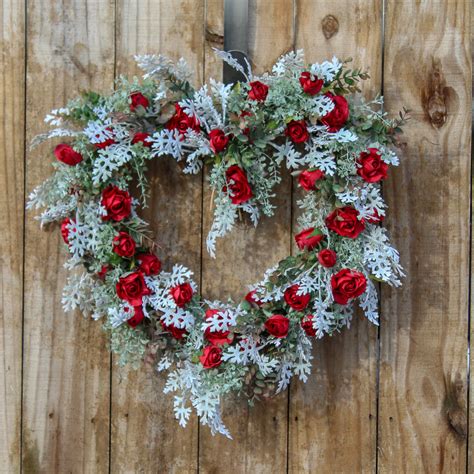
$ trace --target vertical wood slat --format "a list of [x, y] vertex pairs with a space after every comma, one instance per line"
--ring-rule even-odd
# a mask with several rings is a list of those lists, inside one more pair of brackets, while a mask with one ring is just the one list
[[[376, 404], [377, 330], [370, 322], [356, 314], [350, 329], [332, 337], [315, 342], [313, 372], [306, 384], [297, 383], [292, 386], [290, 402], [289, 451], [289, 472], [338, 472], [345, 473], [374, 471], [376, 460]], [[334, 54], [340, 59], [355, 58], [351, 66], [368, 70], [372, 78], [363, 85], [365, 95], [370, 99], [380, 92], [382, 57], [382, 0], [301, 0], [297, 2], [296, 23], [297, 35], [296, 48], [304, 48], [307, 61], [311, 62], [330, 59]], [[297, 207], [294, 200], [295, 215], [297, 215]], [[301, 191], [295, 191], [296, 199]]]
[[1, 42], [0, 47], [2, 54], [0, 60], [0, 100], [3, 123], [0, 129], [0, 215], [0, 227], [2, 234], [0, 241], [0, 409], [0, 467], [7, 472], [20, 472], [21, 434], [21, 378], [22, 356], [22, 286], [23, 236], [24, 212], [23, 208], [24, 190], [24, 118], [25, 102], [24, 98], [25, 76], [25, 12], [23, 3], [7, 0], [3, 5], [0, 15]]
[[383, 319], [381, 327], [379, 450], [379, 472], [463, 472], [466, 468], [467, 406], [468, 285], [471, 94], [471, 61], [469, 47], [469, 0], [429, 0], [422, 2], [388, 0], [386, 11], [384, 86], [387, 110], [395, 112], [405, 105], [412, 109], [412, 118], [402, 139], [405, 145], [400, 169], [395, 172], [384, 188], [392, 211], [387, 223], [399, 250], [408, 275], [401, 290], [383, 290]]
[[[474, 211], [473, 198], [473, 185], [474, 179], [472, 165], [472, 158], [474, 147], [474, 130], [472, 122], [474, 119], [474, 107], [471, 112], [471, 145], [470, 149], [471, 155], [471, 203], [470, 216], [471, 220], [470, 233], [470, 257], [471, 261], [470, 270], [470, 287], [469, 291], [470, 295], [469, 307], [470, 329], [470, 341], [474, 341], [474, 330], [472, 316], [474, 313], [474, 299], [472, 295], [474, 284], [474, 238], [473, 215]], [[473, 389], [474, 379], [474, 373], [472, 368], [474, 363], [474, 356], [470, 345], [469, 355], [469, 391], [468, 398], [469, 402], [468, 407], [468, 422], [469, 430], [467, 442], [468, 443], [467, 462], [467, 472], [474, 472], [474, 393]], [[471, 84], [471, 101], [474, 94], [474, 84], [472, 74], [472, 69], [474, 61], [474, 14], [473, 12], [474, 0], [470, 0], [470, 30]]]
[[[172, 396], [163, 394], [165, 375], [147, 371], [142, 367], [136, 370], [113, 366], [111, 471], [115, 473], [130, 472], [195, 472], [197, 468], [197, 450], [198, 436], [197, 419], [193, 418], [185, 429], [179, 427], [174, 417]], [[154, 0], [147, 2], [120, 0], [117, 5], [117, 74], [132, 75], [141, 75], [133, 58], [134, 54], [162, 53], [176, 60], [181, 56], [185, 58], [196, 78], [196, 86], [202, 82], [204, 38], [203, 34], [204, 0]], [[159, 246], [159, 257], [163, 260], [164, 268], [171, 269], [172, 263], [182, 263], [194, 271], [196, 280], [199, 284], [201, 252], [201, 202], [202, 180], [201, 176], [184, 175], [172, 158], [159, 158], [152, 163], [148, 172], [151, 188], [149, 208], [144, 211], [144, 216], [151, 224], [153, 234]]]
[[[25, 252], [25, 280], [23, 392], [23, 471], [28, 472], [108, 472], [109, 416], [109, 355], [99, 325], [86, 320], [79, 314], [64, 314], [61, 305], [61, 293], [67, 274], [62, 266], [66, 254], [57, 227], [42, 231], [30, 212], [26, 221]], [[28, 144], [37, 133], [45, 131], [44, 115], [54, 107], [63, 106], [68, 99], [76, 96], [81, 88], [109, 88], [112, 84], [114, 65], [114, 1], [85, 0], [53, 1], [38, 0], [27, 2], [27, 129], [26, 140]], [[27, 153], [26, 170], [26, 187], [29, 192], [51, 173], [50, 163], [54, 160], [49, 143]]]

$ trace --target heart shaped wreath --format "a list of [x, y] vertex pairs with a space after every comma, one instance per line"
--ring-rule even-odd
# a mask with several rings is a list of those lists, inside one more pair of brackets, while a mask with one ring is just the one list
[[[102, 319], [111, 336], [111, 346], [121, 364], [152, 358], [158, 370], [169, 372], [164, 392], [175, 392], [174, 412], [181, 425], [185, 425], [194, 407], [202, 422], [216, 432], [231, 436], [221, 420], [220, 401], [229, 392], [244, 393], [251, 401], [285, 390], [294, 374], [305, 382], [311, 369], [311, 341], [350, 325], [355, 299], [371, 322], [378, 324], [378, 297], [375, 282], [385, 282], [397, 287], [403, 274], [397, 251], [391, 247], [385, 229], [379, 225], [386, 213], [379, 183], [387, 177], [389, 165], [399, 164], [391, 148], [406, 118], [406, 111], [393, 121], [383, 112], [381, 97], [369, 103], [354, 95], [349, 103], [346, 95], [359, 91], [358, 82], [369, 76], [335, 59], [318, 64], [305, 64], [302, 50], [283, 55], [268, 73], [256, 78], [225, 52], [218, 51], [220, 57], [246, 77], [245, 81], [226, 85], [211, 79], [210, 84], [193, 91], [184, 59], [175, 63], [162, 56], [139, 56], [136, 60], [145, 73], [143, 81], [121, 79], [108, 97], [89, 91], [46, 117], [46, 122], [57, 128], [36, 138], [34, 144], [53, 137], [71, 137], [71, 143], [55, 146], [55, 173], [31, 193], [29, 207], [46, 208], [39, 218], [42, 224], [58, 221], [70, 255], [67, 268], [82, 267], [86, 270], [69, 278], [62, 301], [66, 311], [77, 308], [96, 319]], [[306, 193], [297, 203], [302, 212], [299, 218], [300, 231], [295, 237], [300, 253], [287, 257], [265, 272], [263, 279], [239, 303], [202, 300], [191, 271], [178, 263], [163, 272], [145, 221], [136, 213], [147, 197], [146, 162], [162, 155], [184, 162], [184, 173], [199, 173], [204, 163], [210, 166], [209, 182], [214, 194], [214, 220], [207, 239], [207, 250], [214, 256], [216, 239], [231, 231], [241, 212], [248, 213], [256, 226], [262, 213], [269, 216], [275, 211], [271, 201], [284, 161]], [[136, 183], [140, 199], [132, 198], [129, 188]]]

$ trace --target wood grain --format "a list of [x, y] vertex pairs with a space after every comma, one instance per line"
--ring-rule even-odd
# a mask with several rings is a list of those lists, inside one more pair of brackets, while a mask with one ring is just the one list
[[[217, 246], [217, 259], [211, 259], [204, 249], [202, 267], [202, 285], [204, 298], [224, 300], [231, 296], [237, 300], [243, 298], [247, 292], [247, 286], [261, 279], [264, 270], [288, 254], [290, 249], [291, 229], [291, 182], [287, 174], [277, 190], [278, 196], [275, 201], [278, 208], [275, 217], [263, 218], [256, 230], [247, 222], [240, 222], [232, 234], [221, 239]], [[287, 415], [287, 393], [249, 409], [245, 400], [234, 400], [224, 403], [224, 421], [230, 430], [234, 440], [211, 436], [207, 428], [200, 429], [200, 472], [224, 472], [223, 466], [233, 466], [235, 472], [281, 473], [286, 471]], [[267, 71], [277, 58], [293, 47], [293, 3], [283, 0], [272, 1], [249, 1], [249, 54], [256, 73]], [[222, 2], [208, 2], [208, 29], [222, 34], [223, 12], [218, 15], [216, 11], [222, 12]], [[211, 194], [205, 182], [204, 191], [204, 240], [210, 227], [212, 216], [210, 209]], [[221, 77], [222, 67], [206, 59], [206, 64], [214, 64], [206, 69], [206, 77]]]
[[[164, 376], [140, 368], [136, 371], [113, 366], [112, 404], [112, 472], [174, 472], [178, 473], [195, 472], [197, 468], [198, 433], [197, 421], [194, 417], [185, 429], [180, 428], [174, 418], [172, 396], [163, 394]], [[183, 56], [190, 66], [198, 83], [202, 81], [204, 36], [203, 28], [204, 2], [187, 0], [154, 0], [146, 3], [135, 1], [119, 1], [117, 15], [117, 73], [130, 76], [140, 74], [133, 59], [133, 54], [160, 53], [176, 59]], [[160, 249], [159, 256], [163, 261], [164, 266], [170, 268], [173, 263], [182, 263], [193, 270], [199, 283], [201, 252], [201, 203], [202, 176], [184, 175], [172, 157], [155, 160], [150, 167], [149, 174], [151, 188], [150, 207], [144, 211], [144, 216], [150, 223]]]
[[[313, 471], [346, 473], [375, 471], [376, 457], [376, 401], [377, 329], [357, 313], [350, 330], [314, 343], [314, 372], [306, 384], [296, 383], [292, 385], [290, 402], [289, 451], [289, 470], [296, 473]], [[329, 59], [334, 55], [341, 59], [354, 58], [352, 65], [370, 71], [371, 79], [364, 84], [363, 91], [368, 98], [380, 93], [382, 56], [382, 2], [378, 0], [362, 1], [340, 0], [319, 1], [304, 0], [297, 2], [296, 22], [297, 34], [297, 48], [304, 48], [307, 60], [311, 62]], [[295, 203], [301, 192], [295, 189], [294, 216], [299, 214]]]
[[25, 12], [23, 3], [7, 0], [3, 5], [0, 15], [1, 43], [0, 72], [0, 94], [1, 114], [4, 118], [0, 133], [0, 225], [3, 233], [0, 242], [0, 349], [0, 427], [0, 467], [5, 472], [20, 472], [21, 404], [22, 333], [23, 239], [24, 211], [24, 120], [25, 102], [24, 98], [25, 78], [24, 60], [25, 56]]
[[[88, 472], [99, 473], [108, 471], [109, 417], [109, 356], [100, 325], [84, 319], [80, 314], [64, 314], [61, 305], [61, 294], [67, 273], [62, 266], [66, 253], [56, 227], [43, 232], [30, 213], [26, 222], [25, 255], [24, 372], [23, 467], [24, 472]], [[111, 88], [114, 66], [114, 1], [87, 0], [43, 1], [28, 2], [27, 21], [27, 142], [46, 128], [42, 118], [54, 107], [62, 106], [82, 88]], [[49, 143], [27, 154], [26, 171], [26, 187], [28, 192], [50, 174], [53, 157]]]
[[388, 224], [408, 274], [402, 289], [394, 291], [384, 289], [382, 298], [383, 320], [381, 327], [379, 451], [380, 472], [464, 472], [466, 468], [467, 406], [467, 381], [469, 250], [469, 218], [471, 103], [471, 62], [469, 46], [469, 1], [431, 1], [417, 2], [388, 0], [386, 12], [384, 91], [388, 110], [394, 113], [404, 105], [412, 109], [412, 119], [403, 138], [402, 166], [394, 173], [385, 188], [391, 211]]

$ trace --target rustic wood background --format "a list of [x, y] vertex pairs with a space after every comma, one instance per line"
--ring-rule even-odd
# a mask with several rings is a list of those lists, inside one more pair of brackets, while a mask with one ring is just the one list
[[[199, 80], [221, 76], [221, 67], [210, 48], [223, 46], [223, 0], [2, 0], [1, 7], [0, 106], [3, 118], [0, 130], [0, 330], [0, 472], [61, 473], [146, 473], [165, 472], [241, 473], [474, 472], [474, 397], [469, 397], [470, 176], [471, 98], [470, 0], [250, 0], [250, 54], [258, 72], [267, 69], [283, 51], [304, 47], [308, 60], [354, 57], [355, 65], [369, 68], [371, 78], [364, 91], [369, 96], [382, 92], [390, 113], [409, 106], [413, 117], [406, 130], [401, 167], [392, 173], [384, 188], [391, 210], [387, 222], [408, 274], [402, 290], [382, 289], [380, 328], [358, 317], [351, 330], [316, 344], [315, 373], [308, 384], [292, 383], [291, 391], [260, 407], [248, 409], [243, 401], [226, 404], [226, 419], [236, 440], [213, 437], [194, 420], [187, 429], [180, 429], [172, 418], [169, 397], [162, 394], [163, 381], [147, 372], [118, 369], [109, 355], [101, 328], [77, 315], [64, 314], [59, 300], [66, 273], [62, 265], [66, 256], [57, 231], [42, 232], [31, 213], [24, 214], [25, 195], [51, 172], [52, 156], [48, 145], [31, 152], [27, 146], [33, 136], [44, 130], [43, 117], [51, 108], [60, 106], [82, 88], [109, 89], [119, 74], [137, 74], [132, 54], [159, 52], [188, 59]], [[165, 159], [152, 165], [153, 189], [149, 215], [168, 261], [179, 259], [193, 268], [207, 297], [242, 296], [246, 284], [256, 280], [266, 266], [291, 251], [294, 200], [292, 181], [287, 177], [281, 185], [278, 216], [264, 221], [256, 231], [243, 225], [220, 245], [215, 262], [203, 251], [202, 238], [210, 224], [209, 189], [202, 184], [206, 177], [183, 177], [172, 162]]]

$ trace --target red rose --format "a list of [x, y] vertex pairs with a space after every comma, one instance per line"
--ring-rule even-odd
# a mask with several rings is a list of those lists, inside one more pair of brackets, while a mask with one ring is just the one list
[[299, 120], [297, 121], [293, 120], [288, 123], [285, 131], [285, 135], [289, 137], [294, 143], [301, 143], [306, 142], [309, 138], [309, 133], [306, 124], [304, 120]]
[[316, 182], [324, 178], [324, 173], [318, 169], [312, 171], [310, 170], [305, 170], [301, 172], [298, 178], [298, 181], [301, 187], [307, 191], [311, 191], [316, 189]]
[[189, 283], [185, 283], [176, 286], [170, 289], [170, 293], [176, 305], [181, 308], [185, 306], [192, 298], [193, 292], [191, 285]]
[[209, 136], [210, 146], [214, 153], [218, 153], [224, 150], [227, 146], [229, 139], [222, 130], [218, 129], [214, 129], [210, 131]]
[[360, 165], [357, 170], [357, 174], [365, 181], [369, 183], [375, 183], [387, 178], [388, 165], [382, 160], [380, 151], [375, 148], [368, 148], [368, 152], [363, 152], [359, 155], [358, 164]]
[[161, 267], [161, 263], [157, 256], [151, 254], [140, 254], [136, 257], [140, 265], [140, 270], [142, 270], [147, 276], [160, 274]]
[[312, 81], [310, 72], [306, 71], [301, 73], [299, 80], [304, 92], [310, 95], [314, 95], [318, 94], [321, 90], [324, 83], [324, 81], [316, 76], [315, 75]]
[[365, 276], [360, 272], [346, 268], [341, 270], [336, 274], [331, 277], [331, 286], [334, 299], [336, 303], [344, 305], [348, 303], [349, 299], [355, 298], [361, 295], [366, 291], [367, 283]]
[[297, 311], [301, 311], [307, 307], [310, 301], [310, 294], [303, 294], [301, 295], [297, 294], [299, 289], [299, 284], [294, 284], [285, 290], [284, 295], [285, 302], [293, 309]]
[[135, 133], [131, 141], [132, 144], [142, 143], [142, 145], [146, 147], [151, 147], [153, 142], [149, 141], [150, 135], [144, 132], [138, 132], [136, 133]]
[[133, 256], [136, 248], [136, 244], [134, 240], [127, 232], [121, 231], [118, 235], [114, 237], [113, 242], [113, 252], [122, 257], [127, 257], [129, 258]]
[[227, 187], [231, 194], [230, 198], [233, 204], [237, 205], [245, 202], [252, 198], [253, 196], [252, 190], [247, 179], [246, 172], [237, 165], [231, 165], [226, 171], [226, 176], [227, 186], [223, 189], [225, 193]]
[[135, 307], [134, 308], [134, 316], [131, 318], [127, 320], [127, 324], [132, 327], [134, 328], [143, 321], [144, 317], [142, 306], [137, 306]]
[[332, 133], [339, 131], [344, 125], [349, 117], [349, 109], [347, 100], [342, 96], [335, 96], [328, 92], [327, 96], [331, 98], [334, 104], [333, 110], [323, 117], [322, 116], [321, 122], [328, 127], [328, 131]]
[[117, 296], [121, 299], [126, 301], [133, 306], [140, 306], [142, 303], [142, 297], [150, 294], [150, 290], [146, 285], [142, 271], [137, 271], [119, 279], [118, 283], [116, 285]]
[[199, 359], [204, 368], [209, 369], [217, 367], [221, 365], [222, 361], [222, 350], [218, 347], [212, 345], [204, 348], [203, 352]]
[[251, 290], [253, 291], [248, 292], [245, 298], [246, 301], [251, 304], [255, 304], [259, 306], [260, 306], [264, 303], [262, 302], [256, 298], [256, 290]]
[[[108, 138], [103, 141], [98, 143], [94, 143], [93, 145], [98, 149], [104, 149], [116, 143], [114, 139], [115, 138]], [[113, 132], [113, 130], [109, 127], [108, 126], [106, 130], [110, 132]], [[97, 138], [100, 136], [96, 135]]]
[[178, 130], [180, 133], [182, 139], [183, 139], [188, 129], [192, 129], [199, 133], [200, 127], [199, 122], [197, 118], [188, 116], [183, 110], [177, 102], [174, 107], [176, 111], [174, 116], [167, 122], [166, 126], [168, 130]]
[[324, 267], [329, 268], [333, 267], [336, 263], [337, 257], [337, 255], [335, 251], [331, 249], [322, 249], [318, 254], [318, 260], [320, 264]]
[[268, 93], [269, 87], [265, 84], [259, 81], [254, 81], [249, 84], [250, 86], [250, 90], [248, 94], [249, 99], [261, 102], [265, 101], [266, 98]]
[[144, 109], [148, 108], [149, 104], [149, 100], [141, 93], [139, 92], [135, 92], [130, 95], [130, 111], [134, 112], [138, 107], [143, 107]]
[[69, 228], [70, 224], [74, 223], [75, 221], [70, 219], [69, 216], [62, 221], [61, 226], [61, 234], [63, 239], [66, 244], [69, 244]]
[[266, 320], [264, 324], [265, 328], [269, 334], [277, 338], [283, 338], [287, 336], [289, 329], [289, 320], [286, 316], [279, 314], [274, 314]]
[[185, 328], [178, 328], [173, 324], [172, 323], [168, 325], [165, 324], [164, 321], [160, 321], [162, 327], [164, 331], [169, 332], [172, 336], [174, 338], [178, 340], [180, 340], [184, 338], [184, 336], [188, 334]]
[[315, 337], [316, 335], [316, 330], [313, 325], [314, 316], [311, 314], [307, 314], [301, 321], [301, 326], [307, 336], [311, 337]]
[[103, 220], [108, 220], [121, 221], [130, 215], [131, 211], [131, 195], [126, 191], [120, 190], [117, 186], [110, 185], [102, 191], [102, 197], [101, 204], [107, 210], [107, 215], [103, 216]]
[[79, 153], [74, 150], [70, 145], [66, 144], [58, 144], [54, 150], [55, 157], [61, 162], [70, 166], [74, 166], [78, 164], [83, 160], [83, 156]]
[[373, 214], [365, 220], [370, 223], [375, 224], [382, 222], [384, 222], [383, 221], [385, 217], [384, 215], [380, 215], [377, 210], [374, 210]]
[[312, 250], [323, 240], [324, 236], [322, 233], [314, 234], [315, 230], [314, 226], [304, 230], [299, 233], [295, 236], [295, 240], [298, 247], [301, 250], [307, 249], [308, 250]]
[[99, 279], [104, 280], [109, 269], [108, 265], [104, 265], [100, 268], [102, 269], [97, 273], [97, 275]]
[[357, 238], [360, 233], [365, 229], [365, 224], [364, 219], [358, 219], [359, 213], [355, 208], [348, 206], [335, 209], [326, 219], [326, 226], [337, 234], [344, 237], [353, 238], [351, 239]]
[[[231, 331], [213, 331], [209, 328], [207, 328], [204, 334], [205, 338], [213, 345], [223, 345], [232, 342], [232, 337], [229, 337]], [[220, 312], [219, 310], [213, 309], [207, 309], [205, 315], [205, 319], [208, 320]]]

